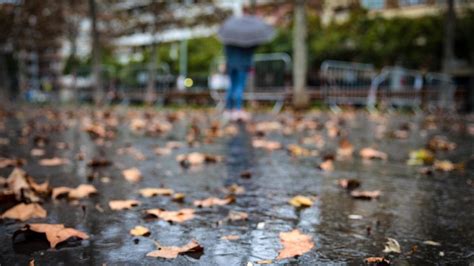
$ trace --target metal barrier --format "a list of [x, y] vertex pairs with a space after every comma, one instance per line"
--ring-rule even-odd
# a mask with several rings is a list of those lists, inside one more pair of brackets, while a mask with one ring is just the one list
[[455, 103], [454, 96], [456, 89], [455, 83], [450, 75], [442, 73], [437, 73], [431, 72], [426, 74], [426, 83], [424, 97], [425, 102], [428, 109], [434, 109], [451, 110], [455, 109]]
[[[118, 88], [123, 97], [124, 101], [137, 100], [143, 100], [146, 95], [146, 91], [149, 84], [150, 74], [153, 70], [147, 65], [133, 65], [123, 69], [120, 74], [119, 84]], [[176, 82], [176, 78], [170, 72], [170, 68], [168, 64], [162, 62], [153, 72], [156, 74], [154, 83], [155, 94], [163, 94], [173, 87], [173, 83]], [[163, 100], [159, 98], [158, 101]]]
[[336, 106], [341, 104], [360, 105], [365, 105], [367, 102], [367, 93], [371, 83], [376, 74], [375, 68], [372, 64], [368, 64], [330, 60], [326, 60], [321, 65], [320, 73], [322, 81], [321, 92], [326, 103], [332, 106]]
[[422, 103], [423, 74], [419, 71], [407, 69], [400, 67], [384, 67], [379, 75], [376, 76], [372, 81], [369, 94], [367, 100], [367, 106], [370, 108], [374, 108], [377, 103], [395, 107], [405, 107], [420, 108]]
[[[289, 88], [287, 78], [291, 70], [291, 57], [285, 53], [272, 53], [268, 54], [256, 54], [253, 59], [254, 63], [248, 79], [246, 91], [244, 93], [244, 100], [257, 101], [275, 101], [273, 109], [274, 113], [279, 112], [283, 106], [285, 98]], [[230, 82], [224, 73], [222, 67], [219, 71], [219, 66], [225, 65], [225, 57], [218, 57], [211, 66], [211, 74], [209, 77], [209, 81], [211, 96], [218, 103], [217, 108], [221, 110], [224, 108], [225, 100], [225, 93]], [[215, 82], [220, 79], [221, 81]]]

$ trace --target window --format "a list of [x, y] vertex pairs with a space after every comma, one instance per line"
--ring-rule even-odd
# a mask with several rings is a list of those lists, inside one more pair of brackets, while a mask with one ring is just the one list
[[383, 9], [385, 5], [385, 0], [362, 0], [362, 3], [361, 3], [363, 7], [370, 10], [377, 9]]

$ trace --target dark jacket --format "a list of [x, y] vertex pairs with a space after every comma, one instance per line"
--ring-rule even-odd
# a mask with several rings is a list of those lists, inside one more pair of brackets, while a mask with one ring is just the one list
[[226, 44], [225, 49], [227, 68], [230, 69], [235, 69], [248, 70], [252, 64], [252, 58], [254, 53], [255, 47], [251, 47], [247, 48], [240, 47], [228, 45], [227, 46]]

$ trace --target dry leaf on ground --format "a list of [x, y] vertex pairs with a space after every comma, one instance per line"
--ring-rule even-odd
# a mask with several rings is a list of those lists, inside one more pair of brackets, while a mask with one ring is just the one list
[[370, 265], [370, 264], [374, 264], [378, 266], [381, 266], [390, 265], [390, 261], [382, 257], [369, 257], [365, 259], [364, 258], [364, 262]]
[[218, 162], [222, 160], [221, 156], [212, 155], [195, 152], [187, 154], [185, 154], [177, 155], [176, 160], [184, 167], [200, 165], [204, 163], [213, 163]]
[[45, 155], [45, 151], [42, 149], [35, 148], [30, 151], [30, 155], [36, 157], [43, 156]]
[[272, 151], [277, 150], [282, 148], [282, 147], [281, 143], [274, 141], [267, 140], [261, 139], [254, 139], [252, 142], [252, 146], [255, 148], [260, 148], [265, 149], [269, 151]]
[[426, 146], [431, 150], [435, 151], [440, 150], [445, 151], [449, 151], [453, 150], [457, 147], [456, 143], [450, 141], [444, 136], [435, 136], [429, 140]]
[[344, 139], [339, 142], [339, 146], [337, 150], [337, 155], [341, 157], [348, 157], [352, 156], [354, 149], [353, 145], [346, 139]]
[[112, 210], [119, 210], [130, 209], [139, 205], [140, 205], [141, 202], [137, 200], [113, 200], [108, 202], [109, 206]]
[[201, 200], [196, 200], [192, 203], [196, 206], [199, 207], [210, 207], [215, 205], [220, 206], [229, 204], [235, 201], [235, 197], [230, 196], [223, 199], [213, 197]]
[[157, 257], [169, 259], [173, 259], [177, 257], [178, 255], [187, 253], [196, 252], [201, 252], [205, 249], [195, 240], [192, 240], [187, 244], [183, 246], [179, 247], [175, 246], [162, 246], [158, 244], [157, 245], [157, 250], [148, 253], [146, 256], [153, 257]]
[[350, 194], [353, 198], [358, 199], [360, 199], [369, 200], [378, 198], [381, 194], [381, 191], [379, 190], [369, 191], [355, 190], [350, 193]]
[[172, 196], [172, 200], [175, 202], [181, 203], [184, 202], [186, 195], [183, 193], [176, 193]]
[[303, 208], [312, 206], [313, 202], [310, 198], [305, 196], [299, 195], [298, 195], [294, 197], [288, 202], [295, 207], [299, 208], [301, 207]]
[[135, 226], [134, 228], [130, 230], [130, 234], [134, 236], [149, 236], [150, 234], [150, 233], [149, 229], [143, 226]]
[[227, 240], [232, 241], [240, 239], [240, 236], [236, 235], [224, 235], [226, 236], [222, 236], [221, 239], [223, 240]]
[[279, 255], [278, 255], [277, 259], [284, 259], [293, 257], [301, 255], [311, 250], [314, 246], [314, 244], [311, 237], [307, 235], [301, 233], [299, 230], [295, 229], [295, 230], [288, 232], [280, 232], [280, 239], [283, 249], [279, 251]]
[[238, 195], [245, 193], [245, 188], [236, 184], [233, 184], [227, 187], [227, 191], [231, 194]]
[[361, 184], [362, 183], [358, 180], [354, 179], [340, 179], [339, 181], [338, 179], [338, 184], [340, 187], [348, 190], [352, 190], [359, 187]]
[[9, 176], [6, 181], [7, 187], [7, 191], [11, 191], [15, 195], [15, 199], [19, 201], [26, 200], [33, 202], [39, 202], [40, 199], [33, 189], [32, 190], [31, 185], [28, 181], [26, 172], [19, 168], [14, 168]]
[[169, 196], [173, 194], [174, 192], [174, 190], [167, 188], [142, 188], [144, 189], [140, 189], [139, 192], [143, 197], [164, 196]]
[[376, 150], [372, 148], [363, 148], [359, 153], [362, 158], [367, 159], [377, 159], [386, 160], [388, 159], [388, 155], [386, 153]]
[[288, 150], [291, 156], [296, 157], [307, 157], [312, 155], [312, 152], [309, 150], [305, 148], [295, 144], [289, 144], [287, 147]]
[[8, 167], [16, 167], [21, 166], [26, 163], [26, 161], [22, 159], [12, 159], [0, 157], [0, 169]]
[[134, 167], [122, 171], [122, 173], [125, 179], [130, 182], [135, 183], [140, 181], [142, 177], [140, 170]]
[[41, 159], [39, 162], [39, 165], [44, 166], [58, 166], [66, 164], [70, 163], [69, 162], [69, 160], [65, 158], [54, 157], [54, 158]]
[[46, 238], [50, 243], [51, 248], [55, 248], [57, 244], [58, 244], [72, 237], [76, 237], [82, 239], [87, 239], [90, 237], [85, 233], [72, 228], [67, 228], [62, 224], [28, 224], [21, 230], [24, 231], [29, 230], [34, 232], [46, 234]]
[[450, 161], [446, 160], [435, 160], [433, 165], [434, 169], [439, 171], [448, 172], [452, 171], [458, 168], [461, 169], [463, 168], [462, 164], [455, 164]]
[[422, 243], [424, 244], [434, 246], [441, 246], [441, 243], [429, 240], [427, 240]]
[[326, 160], [322, 162], [318, 167], [320, 169], [324, 171], [333, 171], [334, 169], [334, 165], [333, 160]]
[[227, 217], [227, 220], [233, 221], [246, 220], [248, 219], [248, 213], [244, 212], [232, 211], [230, 211]]
[[181, 223], [183, 222], [194, 218], [194, 209], [186, 208], [187, 209], [182, 209], [178, 211], [167, 211], [160, 209], [150, 209], [145, 211], [146, 214], [155, 216], [163, 220], [170, 222], [174, 222]]
[[70, 199], [81, 199], [89, 196], [89, 195], [97, 193], [97, 189], [92, 185], [88, 184], [82, 184], [75, 188], [63, 187], [59, 187], [53, 188], [52, 193], [52, 199], [56, 199], [62, 195], [68, 194], [66, 195]]
[[400, 245], [397, 240], [396, 240], [392, 238], [387, 238], [387, 243], [386, 241], [385, 247], [383, 251], [385, 253], [392, 253], [390, 252], [397, 253], [401, 253], [401, 250]]
[[48, 215], [47, 214], [46, 210], [42, 208], [39, 204], [35, 203], [27, 204], [21, 203], [9, 209], [4, 213], [1, 216], [2, 219], [8, 218], [13, 219], [22, 220], [20, 221], [25, 221], [32, 218], [44, 218]]

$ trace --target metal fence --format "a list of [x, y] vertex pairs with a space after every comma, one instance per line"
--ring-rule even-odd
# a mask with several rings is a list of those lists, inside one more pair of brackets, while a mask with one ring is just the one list
[[384, 67], [380, 73], [372, 80], [370, 90], [367, 101], [368, 108], [374, 108], [376, 103], [378, 103], [384, 106], [397, 107], [403, 107], [420, 108], [422, 101], [423, 75], [420, 71], [412, 70], [399, 67]]
[[321, 77], [321, 91], [324, 101], [328, 104], [332, 106], [343, 104], [356, 105], [365, 105], [367, 101], [367, 92], [376, 74], [375, 68], [372, 64], [368, 64], [330, 60], [326, 60], [321, 65], [320, 73]]
[[432, 109], [455, 110], [455, 101], [454, 97], [456, 88], [456, 86], [451, 76], [447, 74], [439, 73], [435, 73], [431, 72], [426, 75], [425, 98], [426, 105], [428, 109]]

